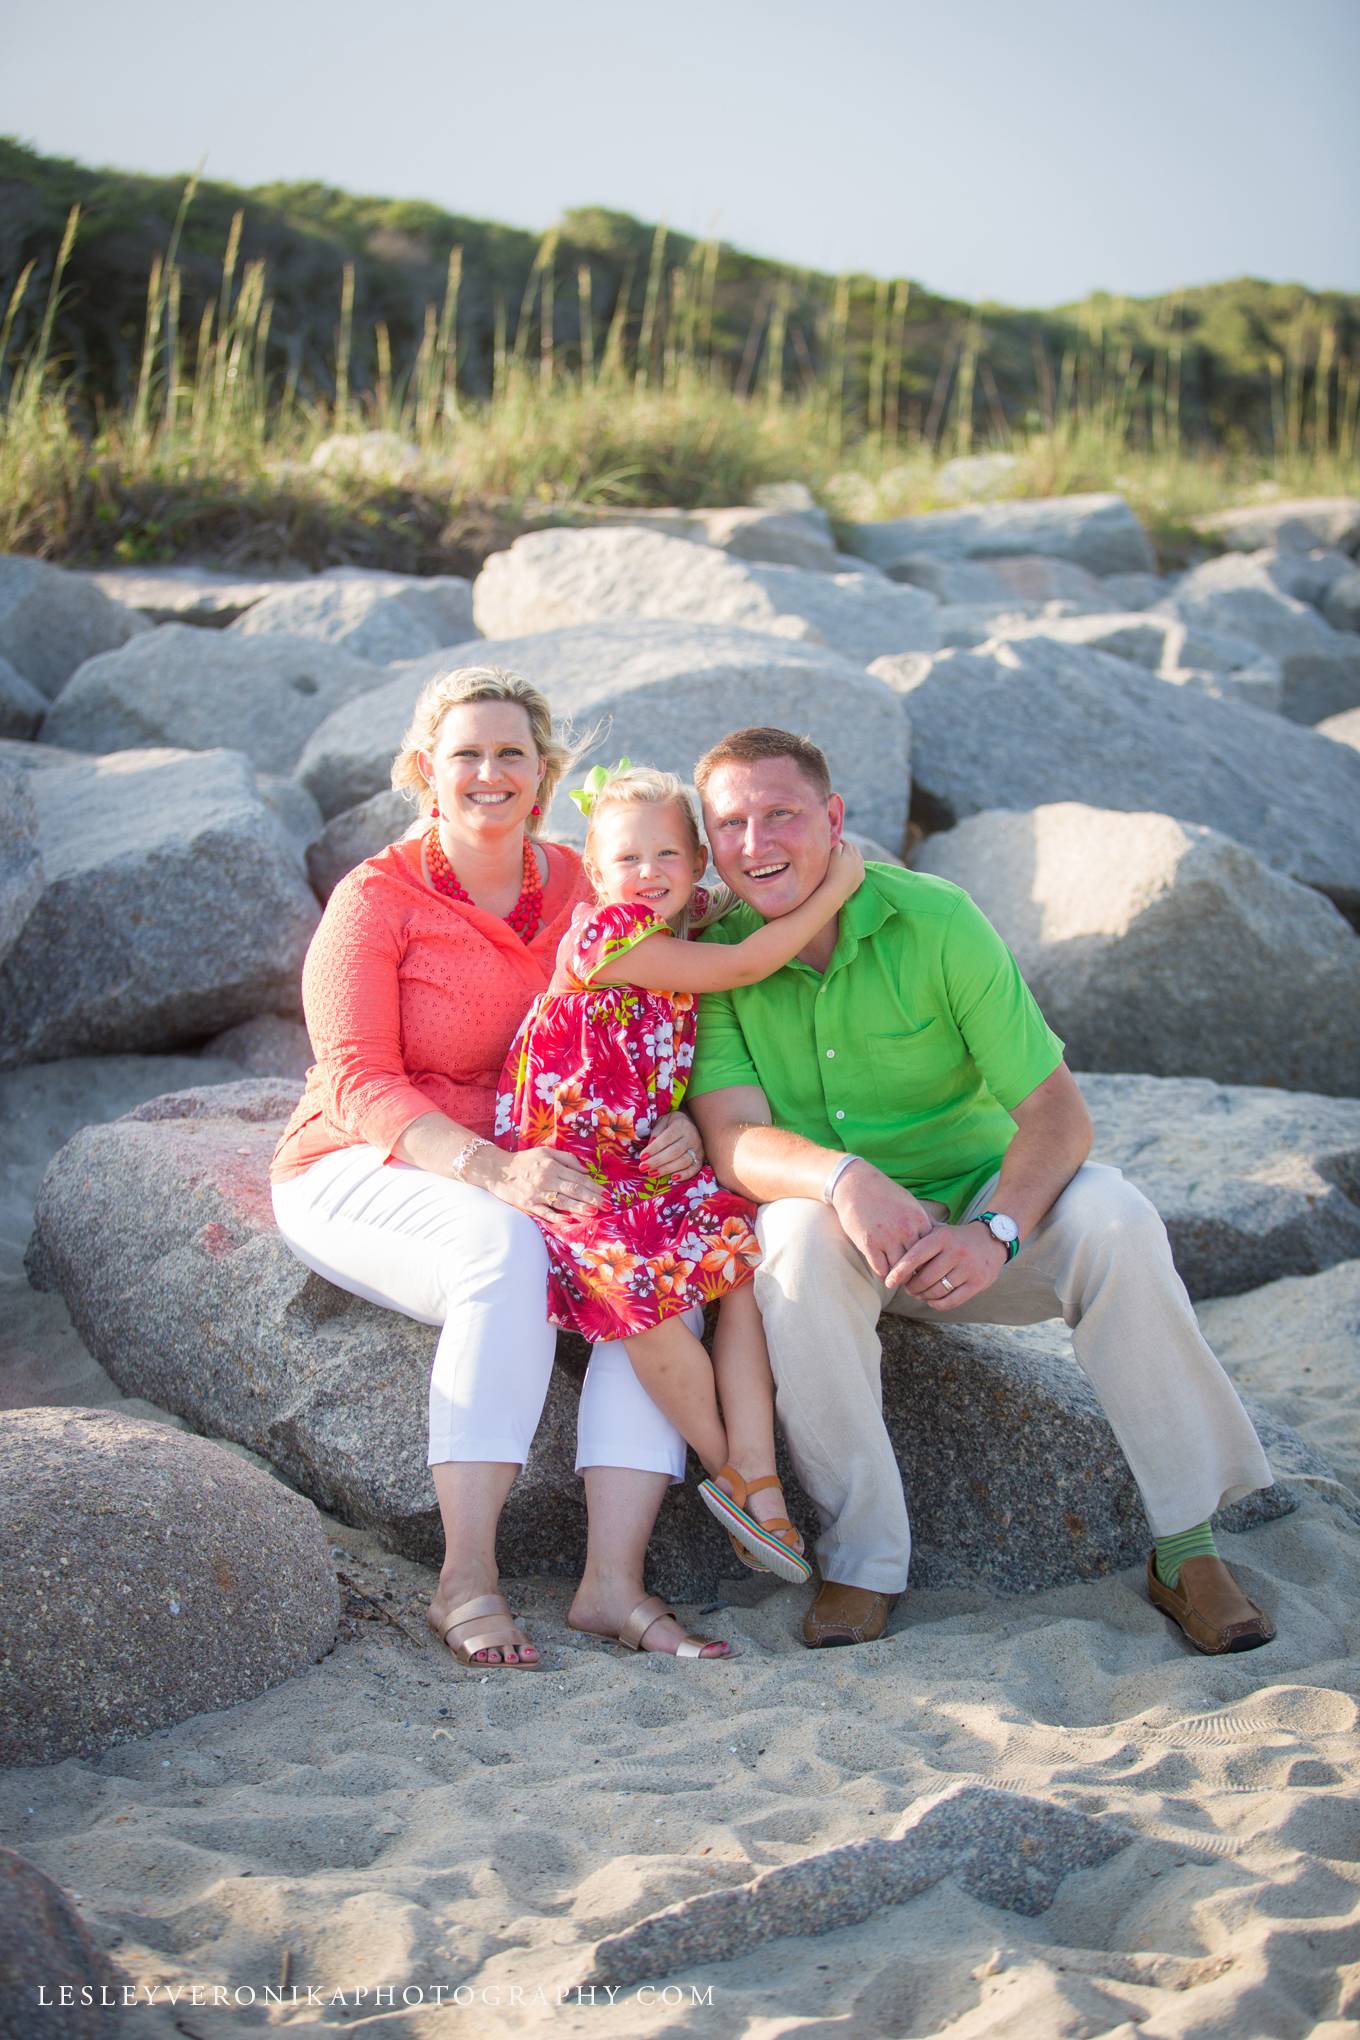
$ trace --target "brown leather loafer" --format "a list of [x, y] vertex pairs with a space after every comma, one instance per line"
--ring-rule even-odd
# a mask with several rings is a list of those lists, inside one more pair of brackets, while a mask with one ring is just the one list
[[877, 1640], [883, 1635], [888, 1616], [899, 1597], [832, 1581], [824, 1581], [802, 1623], [802, 1639], [809, 1648], [842, 1647]]
[[1147, 1595], [1152, 1604], [1170, 1617], [1199, 1651], [1205, 1654], [1237, 1653], [1255, 1649], [1273, 1640], [1277, 1631], [1267, 1615], [1245, 1595], [1221, 1558], [1200, 1556], [1184, 1561], [1176, 1589], [1169, 1588], [1156, 1576], [1155, 1553], [1149, 1555], [1147, 1570]]

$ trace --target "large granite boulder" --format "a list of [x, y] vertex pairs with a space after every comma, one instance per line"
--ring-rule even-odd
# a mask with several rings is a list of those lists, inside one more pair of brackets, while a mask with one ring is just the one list
[[263, 1014], [230, 1027], [212, 1038], [201, 1051], [202, 1057], [219, 1068], [230, 1067], [234, 1077], [272, 1077], [302, 1083], [315, 1058], [305, 1024], [276, 1014]]
[[33, 771], [25, 779], [32, 806], [22, 835], [40, 859], [42, 890], [27, 912], [19, 939], [0, 965], [0, 1066], [79, 1054], [167, 1048], [200, 1038], [262, 1011], [297, 1012], [302, 958], [319, 916], [295, 850], [258, 796], [247, 760], [232, 752], [128, 751]]
[[65, 1407], [8, 1412], [0, 1429], [0, 1520], [7, 1557], [7, 1589], [0, 1606], [0, 1763], [49, 1764], [73, 1755], [87, 1757], [190, 1716], [252, 1698], [323, 1656], [335, 1643], [339, 1600], [325, 1528], [311, 1503], [235, 1453], [169, 1426], [103, 1410]]
[[[267, 1182], [268, 1159], [295, 1091], [274, 1083], [245, 1083], [159, 1098], [115, 1123], [80, 1131], [50, 1163], [39, 1197], [29, 1273], [40, 1286], [59, 1289], [86, 1344], [124, 1390], [160, 1404], [206, 1432], [247, 1445], [330, 1512], [378, 1531], [394, 1548], [431, 1563], [439, 1557], [439, 1527], [425, 1460], [426, 1395], [434, 1332], [337, 1290], [295, 1262], [272, 1224]], [[1033, 1588], [1134, 1563], [1148, 1542], [1134, 1486], [1059, 1326], [1023, 1332], [921, 1325], [885, 1319], [885, 1410], [912, 1499], [922, 1583], [976, 1575], [1007, 1589]], [[582, 1497], [572, 1473], [576, 1402], [585, 1348], [564, 1337], [540, 1434], [501, 1520], [500, 1555], [505, 1572], [572, 1572], [583, 1555]], [[670, 1492], [652, 1548], [650, 1568], [662, 1592], [693, 1600], [711, 1592], [737, 1565], [688, 1485]], [[1291, 1506], [1275, 1491], [1239, 1505], [1229, 1520], [1240, 1526]], [[810, 1509], [793, 1489], [793, 1511], [810, 1524]], [[1313, 1464], [1291, 1445], [1287, 1462]]]
[[293, 582], [292, 575], [268, 574], [245, 576], [188, 562], [174, 565], [106, 568], [89, 572], [88, 580], [110, 599], [136, 611], [150, 624], [181, 623], [212, 629], [225, 628], [264, 597]]
[[[512, 669], [540, 686], [558, 716], [581, 733], [598, 732], [590, 759], [582, 760], [559, 791], [545, 825], [549, 832], [575, 841], [581, 819], [566, 790], [581, 781], [594, 758], [625, 755], [689, 777], [698, 754], [740, 724], [774, 723], [808, 734], [828, 752], [837, 786], [845, 793], [851, 826], [894, 849], [901, 845], [909, 790], [909, 725], [892, 690], [825, 647], [779, 641], [761, 632], [651, 620], [622, 620], [466, 645], [405, 668], [383, 688], [348, 705], [315, 732], [296, 770], [329, 817], [357, 805], [388, 786], [391, 762], [421, 688], [435, 673], [459, 664], [485, 663]], [[730, 565], [692, 545], [685, 550]]]
[[1336, 630], [1360, 634], [1360, 569], [1356, 569], [1331, 581], [1323, 598], [1321, 606], [1324, 617]]
[[[0, 2040], [36, 2040], [39, 2035], [59, 2030], [63, 2040], [112, 2040], [129, 2032], [127, 2006], [136, 2002], [136, 1987], [95, 1941], [69, 1894], [40, 1868], [13, 1849], [0, 1847], [0, 1973], [4, 1979], [4, 1999], [0, 2001]], [[134, 1994], [125, 2002], [124, 1990]]]
[[1178, 1270], [1195, 1299], [1237, 1294], [1286, 1275], [1307, 1275], [1360, 1255], [1360, 1101], [1259, 1088], [1221, 1086], [1205, 1079], [1084, 1073], [1077, 1077], [1095, 1126], [1092, 1159], [1118, 1166], [1153, 1202], [1167, 1226]]
[[1071, 561], [1094, 575], [1155, 570], [1156, 562], [1150, 543], [1124, 497], [1110, 492], [1047, 499], [988, 503], [851, 527], [850, 549], [894, 576], [900, 561], [926, 553], [962, 560], [993, 560], [1016, 555], [1045, 555]]
[[1360, 548], [1360, 497], [1277, 500], [1206, 513], [1192, 521], [1197, 530], [1233, 550], [1250, 552], [1269, 547], [1299, 552], [1320, 546], [1354, 552]]
[[487, 560], [474, 586], [474, 611], [479, 629], [491, 639], [625, 618], [663, 618], [731, 626], [824, 644], [862, 663], [885, 654], [936, 647], [936, 602], [923, 591], [894, 586], [874, 575], [833, 573], [759, 564], [658, 532], [623, 527], [594, 530], [550, 530], [529, 534]]
[[232, 629], [215, 633], [175, 624], [160, 627], [122, 649], [85, 663], [50, 709], [41, 733], [44, 742], [84, 751], [106, 751], [163, 743], [201, 751], [221, 746], [245, 753], [259, 770], [289, 772], [311, 732], [339, 706], [375, 688], [382, 676], [378, 667], [330, 644], [272, 635], [247, 640]]
[[1206, 562], [1185, 575], [1161, 608], [1190, 626], [1252, 642], [1280, 664], [1283, 679], [1282, 712], [1292, 720], [1308, 725], [1360, 704], [1360, 641], [1353, 632], [1334, 629], [1311, 605], [1282, 588], [1270, 554], [1228, 554]]
[[49, 704], [47, 698], [18, 672], [7, 659], [0, 657], [0, 739], [25, 740], [35, 737]]
[[406, 835], [417, 818], [417, 810], [405, 791], [389, 788], [332, 817], [307, 850], [307, 870], [313, 887], [322, 901], [327, 901], [342, 877], [360, 863]]
[[1360, 761], [1340, 745], [1248, 706], [1216, 700], [1096, 651], [1037, 638], [996, 643], [981, 651], [947, 651], [927, 660], [877, 661], [872, 670], [899, 687], [912, 722], [913, 816], [928, 828], [947, 827], [985, 809], [1026, 809], [1066, 800], [1123, 811], [1149, 810], [1205, 825], [1253, 848], [1274, 867], [1328, 894], [1346, 911], [1360, 910]]
[[1360, 750], [1360, 707], [1326, 719], [1317, 726], [1317, 732], [1336, 742], [1348, 745], [1353, 749]]
[[82, 575], [22, 556], [4, 555], [0, 557], [0, 653], [21, 676], [46, 697], [54, 696], [83, 662], [116, 648], [149, 629], [146, 619], [110, 599]]
[[424, 655], [444, 645], [464, 642], [476, 634], [472, 610], [472, 583], [454, 576], [436, 577], [423, 581], [411, 576], [351, 573], [321, 577], [281, 588], [250, 608], [231, 627], [234, 633], [250, 637], [279, 634], [337, 645], [357, 658], [381, 666]]
[[610, 510], [595, 514], [590, 528], [628, 525], [712, 546], [737, 558], [821, 572], [836, 572], [839, 558], [828, 518], [814, 503], [801, 507], [742, 507], [698, 509]]
[[1360, 1095], [1360, 940], [1337, 909], [1321, 895], [1270, 868], [1253, 851], [1211, 830], [1147, 812], [1128, 814], [1062, 802], [1025, 813], [987, 812], [926, 840], [913, 857], [914, 866], [963, 886], [1000, 931], [1076, 1068], [1212, 1078], [1224, 1083], [1274, 1085], [1346, 1096]]
[[44, 879], [38, 839], [37, 814], [30, 775], [0, 758], [0, 965], [14, 947], [43, 889]]
[[1042, 638], [1075, 647], [1092, 649], [1132, 662], [1166, 678], [1204, 686], [1204, 691], [1217, 691], [1221, 698], [1236, 699], [1275, 712], [1282, 706], [1283, 677], [1280, 665], [1253, 643], [1195, 627], [1167, 614], [1148, 611], [1094, 612], [998, 624], [989, 635], [995, 639]]
[[1316, 1274], [1284, 1278], [1241, 1295], [1202, 1302], [1197, 1312], [1203, 1332], [1241, 1392], [1268, 1402], [1273, 1412], [1331, 1462], [1337, 1475], [1360, 1493], [1360, 1259], [1342, 1262]]

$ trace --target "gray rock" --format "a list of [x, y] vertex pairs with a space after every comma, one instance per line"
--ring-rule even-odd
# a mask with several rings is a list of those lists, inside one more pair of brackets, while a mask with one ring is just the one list
[[1019, 456], [1003, 452], [955, 456], [941, 465], [934, 475], [933, 488], [942, 501], [951, 502], [983, 499], [1004, 491], [1011, 483], [1021, 465]]
[[[1025, 602], [1012, 597], [1000, 601], [952, 603], [941, 606], [938, 621], [942, 648], [971, 648], [1023, 632], [1031, 625], [1042, 633], [1044, 625], [1082, 613], [1076, 605], [1066, 602]], [[925, 655], [903, 655], [898, 661], [899, 666], [913, 656], [919, 660]]]
[[34, 687], [4, 658], [0, 656], [0, 739], [26, 740], [34, 737], [49, 705], [46, 697]]
[[260, 799], [279, 822], [285, 836], [304, 865], [308, 849], [321, 833], [324, 825], [319, 806], [305, 787], [294, 778], [266, 772], [256, 772], [256, 786]]
[[297, 1011], [302, 957], [318, 918], [316, 903], [278, 824], [260, 802], [247, 761], [235, 754], [132, 751], [99, 758], [70, 758], [64, 768], [37, 771], [27, 777], [44, 888], [25, 921], [21, 939], [0, 966], [0, 1066], [72, 1055], [174, 1047], [264, 1011]]
[[[1318, 1274], [1283, 1278], [1246, 1294], [1202, 1302], [1197, 1313], [1206, 1338], [1242, 1392], [1268, 1404], [1274, 1414], [1326, 1458], [1354, 1496], [1360, 1489], [1360, 1374], [1355, 1362], [1360, 1349], [1360, 1259], [1340, 1263]], [[1320, 1493], [1327, 1494], [1326, 1482], [1318, 1482]]]
[[1031, 501], [1012, 501], [924, 514], [851, 527], [850, 548], [890, 573], [898, 560], [926, 551], [951, 558], [995, 560], [1009, 556], [1038, 554], [1070, 560], [1095, 575], [1154, 570], [1156, 562], [1149, 542], [1126, 500], [1117, 494], [1097, 493]]
[[1080, 1811], [988, 1785], [958, 1784], [913, 1805], [901, 1835], [848, 1843], [765, 1870], [747, 1884], [696, 1894], [596, 1944], [582, 1987], [621, 1986], [744, 1957], [752, 1948], [774, 1940], [820, 1934], [848, 1928], [915, 1897], [945, 1879], [951, 1879], [973, 1898], [1030, 1918], [1049, 1909], [1066, 1875], [1103, 1865], [1135, 1840], [1131, 1832]]
[[738, 558], [820, 572], [836, 572], [838, 557], [828, 518], [813, 502], [797, 509], [779, 509], [772, 506], [685, 510], [604, 511], [592, 520], [592, 526], [634, 526], [718, 548]]
[[825, 644], [862, 662], [885, 653], [931, 648], [938, 644], [935, 602], [922, 591], [895, 587], [874, 576], [805, 571], [791, 566], [762, 565], [652, 531], [618, 528], [589, 531], [551, 530], [528, 534], [487, 560], [473, 590], [477, 626], [489, 637], [501, 638], [599, 622], [633, 618], [693, 620]]
[[1164, 613], [1141, 611], [1112, 612], [1087, 609], [1072, 614], [1072, 603], [1047, 602], [1040, 614], [993, 614], [982, 632], [950, 610], [941, 611], [941, 628], [946, 644], [975, 645], [982, 642], [1039, 638], [1066, 645], [1100, 651], [1141, 666], [1174, 683], [1274, 713], [1280, 711], [1283, 694], [1283, 668], [1254, 644], [1198, 628]]
[[324, 903], [342, 878], [358, 864], [407, 834], [418, 813], [405, 792], [390, 788], [332, 817], [307, 851], [307, 867], [312, 886]]
[[1207, 562], [1186, 574], [1163, 606], [1164, 612], [1210, 631], [1247, 640], [1279, 662], [1283, 676], [1282, 712], [1293, 721], [1312, 724], [1360, 703], [1360, 643], [1353, 634], [1333, 629], [1311, 606], [1281, 589], [1272, 571], [1272, 556], [1229, 554]]
[[358, 478], [401, 485], [418, 479], [423, 463], [419, 447], [394, 432], [374, 430], [365, 432], [332, 434], [318, 444], [311, 454], [309, 464], [313, 470], [344, 480]]
[[82, 663], [95, 656], [115, 649], [149, 628], [144, 618], [112, 601], [81, 574], [69, 572], [41, 561], [5, 554], [0, 557], [0, 654], [43, 696], [53, 697]]
[[[334, 1289], [295, 1262], [273, 1225], [267, 1182], [269, 1157], [297, 1091], [274, 1081], [202, 1089], [156, 1100], [114, 1124], [83, 1129], [50, 1162], [39, 1196], [28, 1270], [37, 1287], [59, 1289], [83, 1340], [119, 1386], [261, 1455], [325, 1509], [378, 1532], [395, 1550], [437, 1562], [441, 1538], [425, 1461], [425, 1410], [434, 1332]], [[1148, 1538], [1136, 1489], [1060, 1325], [1027, 1332], [917, 1325], [885, 1318], [884, 1408], [912, 1501], [917, 1544], [914, 1579], [930, 1585], [975, 1577], [1020, 1592], [1135, 1562]], [[586, 1349], [562, 1338], [544, 1423], [502, 1519], [499, 1552], [506, 1573], [570, 1572], [583, 1553], [582, 1503], [572, 1475], [576, 1400]], [[649, 1569], [660, 1591], [689, 1600], [711, 1593], [737, 1566], [688, 1484], [670, 1493], [651, 1550]], [[1240, 1527], [1289, 1509], [1291, 1497], [1275, 1488], [1237, 1505], [1224, 1520]], [[811, 1511], [789, 1480], [792, 1514], [810, 1523]]]
[[781, 512], [816, 511], [819, 507], [811, 488], [799, 479], [758, 484], [751, 492], [751, 502], [754, 507]]
[[1337, 631], [1360, 632], [1360, 570], [1354, 570], [1330, 583], [1321, 605], [1325, 620]]
[[232, 1066], [236, 1077], [276, 1077], [302, 1084], [315, 1058], [306, 1028], [301, 1022], [270, 1013], [239, 1023], [212, 1038], [202, 1050], [203, 1058]]
[[1339, 743], [1345, 744], [1360, 751], [1360, 707], [1329, 718], [1317, 725], [1317, 733]]
[[1349, 578], [1356, 570], [1355, 561], [1346, 553], [1317, 549], [1307, 552], [1293, 552], [1268, 549], [1251, 556], [1267, 571], [1272, 582], [1284, 592], [1319, 609], [1324, 608], [1328, 593], [1336, 582]]
[[91, 572], [87, 577], [103, 594], [142, 615], [149, 624], [182, 623], [204, 628], [225, 628], [256, 603], [293, 581], [292, 575], [257, 575], [249, 578], [191, 563], [156, 567], [122, 567]]
[[1350, 551], [1360, 548], [1360, 497], [1279, 500], [1208, 513], [1191, 521], [1195, 529], [1215, 538], [1231, 550], [1251, 552], [1266, 547], [1303, 552], [1318, 546]]
[[1203, 824], [1249, 846], [1274, 867], [1330, 895], [1345, 911], [1360, 908], [1360, 762], [1341, 746], [1248, 706], [1213, 699], [1091, 650], [1037, 638], [998, 643], [982, 651], [947, 651], [929, 662], [878, 661], [871, 670], [902, 690], [913, 731], [914, 815], [928, 828], [943, 827], [990, 808], [1026, 809], [1068, 800], [1124, 811], [1148, 810]]
[[348, 574], [311, 580], [276, 591], [248, 610], [232, 627], [233, 633], [249, 637], [281, 635], [332, 644], [377, 667], [426, 655], [444, 645], [463, 642], [477, 635], [472, 614], [472, 583], [457, 577], [437, 577], [423, 583], [414, 577]]
[[1000, 931], [1074, 1066], [1087, 1070], [1209, 1077], [1224, 1083], [1281, 1086], [1343, 1096], [1360, 1094], [1360, 941], [1337, 909], [1319, 894], [1271, 869], [1249, 849], [1209, 829], [1146, 812], [1127, 814], [1064, 802], [1023, 813], [988, 811], [926, 840], [913, 857], [914, 866], [963, 886]]
[[1122, 611], [1140, 611], [1150, 608], [1163, 599], [1172, 591], [1172, 582], [1167, 578], [1149, 572], [1136, 572], [1104, 576], [1100, 581], [1104, 605]]
[[119, 651], [88, 661], [66, 686], [48, 714], [41, 733], [44, 742], [86, 752], [166, 744], [202, 751], [221, 746], [244, 752], [259, 770], [284, 773], [291, 769], [308, 737], [336, 708], [380, 684], [380, 669], [333, 645], [281, 636], [241, 637], [236, 631], [206, 632], [181, 625], [165, 625]]
[[1093, 1159], [1117, 1165], [1153, 1201], [1166, 1223], [1179, 1273], [1196, 1299], [1238, 1294], [1287, 1275], [1311, 1274], [1360, 1255], [1360, 1101], [1257, 1088], [1220, 1086], [1202, 1079], [1082, 1073], [1078, 1079], [1095, 1126]]
[[[5, 1978], [5, 2002], [0, 2005], [0, 2033], [4, 2040], [35, 2040], [39, 2034], [59, 2030], [63, 2040], [110, 2040], [129, 2031], [122, 1992], [133, 1987], [129, 1978], [96, 1943], [68, 1893], [43, 1871], [15, 1850], [0, 1846], [0, 1972]], [[59, 2009], [59, 2022], [53, 2019], [53, 2007]]]
[[188, 1717], [254, 1697], [321, 1657], [335, 1644], [339, 1600], [324, 1527], [310, 1503], [238, 1456], [200, 1438], [112, 1410], [68, 1408], [10, 1411], [0, 1432], [0, 1511], [7, 1553], [7, 1592], [0, 1610], [0, 1762], [32, 1765], [90, 1756]]
[[544, 690], [556, 715], [583, 733], [598, 729], [598, 740], [558, 793], [546, 823], [548, 832], [573, 841], [580, 817], [566, 794], [600, 756], [628, 756], [688, 776], [701, 750], [741, 723], [774, 723], [807, 733], [827, 751], [838, 787], [846, 794], [850, 826], [893, 848], [901, 844], [910, 784], [908, 724], [893, 694], [854, 663], [825, 648], [779, 641], [762, 633], [712, 625], [627, 620], [475, 643], [408, 667], [384, 688], [347, 706], [313, 735], [296, 769], [329, 817], [362, 803], [389, 784], [391, 762], [421, 688], [432, 673], [463, 662], [491, 663], [519, 672]]
[[44, 880], [38, 840], [37, 812], [29, 775], [0, 758], [0, 964], [15, 945], [42, 892]]

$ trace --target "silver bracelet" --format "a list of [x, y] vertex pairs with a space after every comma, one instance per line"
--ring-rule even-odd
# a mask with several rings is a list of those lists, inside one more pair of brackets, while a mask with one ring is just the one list
[[833, 1204], [835, 1190], [842, 1177], [853, 1163], [860, 1159], [856, 1154], [850, 1153], [839, 1159], [826, 1179], [821, 1192], [822, 1200], [829, 1205]]
[[492, 1147], [492, 1143], [483, 1137], [473, 1136], [459, 1153], [448, 1171], [448, 1175], [451, 1180], [465, 1181], [465, 1170], [468, 1162], [479, 1149]]

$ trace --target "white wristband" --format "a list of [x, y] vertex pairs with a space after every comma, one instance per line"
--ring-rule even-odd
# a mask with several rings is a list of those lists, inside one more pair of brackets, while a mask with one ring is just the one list
[[852, 1153], [842, 1156], [833, 1167], [822, 1188], [821, 1197], [826, 1204], [833, 1204], [835, 1190], [842, 1177], [853, 1163], [862, 1158]]
[[483, 1137], [473, 1136], [460, 1151], [448, 1171], [449, 1179], [459, 1181], [465, 1181], [465, 1172], [467, 1164], [480, 1149], [491, 1147], [492, 1143]]

